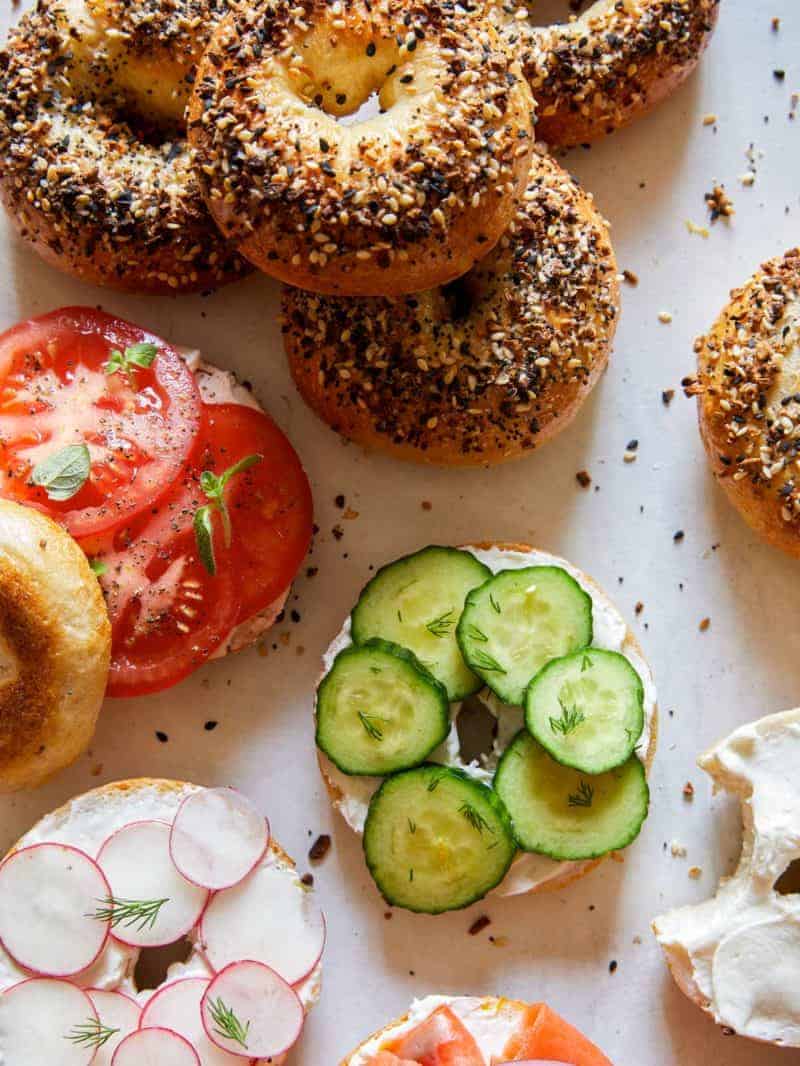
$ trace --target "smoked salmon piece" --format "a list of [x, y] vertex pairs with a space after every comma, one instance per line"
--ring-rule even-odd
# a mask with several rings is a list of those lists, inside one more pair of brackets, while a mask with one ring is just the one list
[[510, 1062], [534, 1059], [552, 1060], [575, 1066], [613, 1066], [612, 1062], [600, 1050], [573, 1027], [561, 1018], [545, 1004], [533, 1004], [527, 1008], [519, 1029], [509, 1041], [504, 1051], [504, 1058]]
[[401, 1059], [391, 1052], [381, 1051], [376, 1056], [369, 1060], [368, 1066], [418, 1066], [418, 1064], [406, 1059]]
[[[437, 1009], [422, 1023], [387, 1046], [388, 1050], [399, 1056], [400, 1066], [405, 1066], [404, 1059], [418, 1066], [487, 1066], [483, 1057], [473, 1037], [449, 1007], [443, 1006]], [[391, 1061], [377, 1066], [398, 1066]]]

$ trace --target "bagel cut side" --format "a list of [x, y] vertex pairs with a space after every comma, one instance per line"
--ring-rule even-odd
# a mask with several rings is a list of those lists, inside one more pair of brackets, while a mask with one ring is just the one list
[[[497, 30], [468, 4], [462, 7], [440, 0], [355, 0], [346, 4], [315, 0], [277, 0], [265, 11], [255, 0], [245, 0], [218, 25], [200, 65], [190, 111], [190, 132], [210, 209], [221, 228], [259, 269], [301, 288], [342, 295], [392, 295], [422, 290], [462, 275], [494, 246], [512, 219], [527, 179], [532, 151], [532, 98], [520, 68], [503, 47]], [[361, 120], [360, 106], [377, 95], [381, 114]]]
[[697, 375], [683, 381], [687, 395], [697, 395], [700, 430], [714, 477], [746, 522], [764, 540], [795, 558], [800, 558], [800, 248], [764, 263], [745, 285], [732, 291], [730, 300], [708, 334], [696, 340]]
[[535, 3], [516, 3], [512, 0], [486, 0], [493, 18], [501, 28], [512, 54], [520, 60], [538, 105], [537, 136], [553, 147], [566, 148], [593, 141], [641, 117], [673, 93], [694, 70], [710, 40], [718, 17], [720, 0], [595, 0], [579, 15], [562, 24], [539, 27], [530, 24], [529, 13], [535, 14]]
[[99, 583], [77, 543], [54, 521], [34, 510], [0, 498], [0, 793], [34, 787], [75, 760], [86, 749], [92, 737], [105, 692], [110, 660], [111, 629]]
[[607, 226], [592, 200], [550, 156], [537, 153], [517, 216], [495, 249], [466, 275], [449, 286], [402, 298], [351, 299], [326, 297], [287, 288], [284, 293], [282, 323], [290, 370], [303, 399], [335, 431], [359, 444], [405, 460], [451, 466], [487, 466], [523, 456], [554, 437], [572, 421], [607, 365], [619, 313], [617, 266]]
[[225, 8], [227, 0], [177, 0], [169, 5], [152, 4], [145, 0], [55, 0], [22, 17], [0, 55], [0, 196], [19, 235], [48, 263], [87, 282], [133, 291], [171, 292], [201, 290], [241, 277], [247, 266], [219, 232], [205, 206], [186, 141], [185, 105], [196, 62], [210, 29]]

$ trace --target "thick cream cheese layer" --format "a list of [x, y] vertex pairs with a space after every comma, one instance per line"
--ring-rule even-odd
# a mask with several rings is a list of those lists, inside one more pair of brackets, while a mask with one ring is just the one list
[[[655, 685], [648, 664], [629, 647], [625, 647], [627, 623], [613, 603], [576, 568], [564, 560], [547, 552], [535, 550], [527, 552], [495, 547], [485, 548], [465, 547], [494, 572], [543, 565], [561, 567], [573, 577], [592, 599], [593, 646], [624, 653], [641, 677], [644, 688], [645, 727], [638, 747], [643, 759], [648, 750], [657, 700]], [[431, 756], [432, 761], [459, 768], [485, 783], [491, 783], [500, 756], [523, 723], [523, 710], [502, 703], [488, 688], [483, 688], [478, 697], [498, 720], [498, 733], [493, 750], [478, 761], [466, 765], [460, 757], [457, 721], [462, 704], [451, 704], [452, 726], [447, 739]], [[579, 862], [558, 862], [545, 856], [531, 853], [519, 853], [506, 877], [494, 893], [503, 896], [518, 895], [580, 870], [584, 864]], [[337, 769], [324, 755], [319, 754], [326, 773], [341, 794], [335, 804], [350, 827], [359, 833], [363, 833], [370, 800], [381, 782], [380, 778], [347, 776]], [[351, 643], [349, 616], [323, 657], [325, 674], [329, 671], [337, 654]]]
[[682, 907], [654, 920], [653, 928], [679, 987], [722, 1024], [742, 1035], [783, 1046], [800, 1047], [800, 896], [776, 893], [774, 885], [790, 864], [800, 858], [800, 709], [773, 715], [737, 730], [699, 760], [699, 765], [712, 777], [715, 790], [722, 789], [738, 796], [742, 804], [743, 842], [740, 862], [734, 876], [723, 880], [715, 897], [698, 905]]
[[[85, 794], [58, 811], [47, 815], [20, 840], [17, 847], [24, 847], [40, 843], [62, 843], [71, 845], [95, 857], [106, 839], [115, 831], [136, 821], [149, 820], [173, 821], [182, 800], [190, 794], [200, 790], [200, 786], [187, 784], [178, 790], [161, 790], [153, 784], [123, 790]], [[152, 995], [154, 990], [137, 990], [133, 977], [140, 950], [120, 944], [110, 938], [96, 962], [73, 980], [82, 987], [121, 991], [133, 997], [143, 1006]], [[169, 968], [167, 981], [187, 977], [211, 978], [213, 974], [200, 949], [196, 927], [188, 937], [192, 945], [188, 959]], [[0, 992], [30, 976], [15, 963], [0, 946]], [[321, 963], [296, 990], [307, 1011], [317, 1000], [320, 990]], [[297, 872], [279, 856], [271, 846], [261, 864], [274, 864], [303, 891]]]

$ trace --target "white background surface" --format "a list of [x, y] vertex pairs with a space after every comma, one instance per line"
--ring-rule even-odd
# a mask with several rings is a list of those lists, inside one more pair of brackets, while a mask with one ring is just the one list
[[[91, 786], [126, 776], [151, 775], [236, 784], [268, 811], [275, 832], [305, 870], [307, 848], [320, 831], [333, 832], [333, 851], [314, 873], [329, 923], [325, 989], [292, 1066], [332, 1066], [362, 1038], [427, 992], [498, 993], [547, 1001], [599, 1043], [618, 1066], [756, 1066], [800, 1061], [800, 1052], [771, 1050], [722, 1034], [672, 986], [648, 921], [665, 908], [705, 897], [735, 861], [739, 846], [738, 811], [724, 799], [714, 801], [693, 759], [708, 745], [744, 721], [797, 704], [800, 687], [798, 564], [757, 543], [711, 482], [696, 429], [694, 405], [680, 395], [679, 382], [693, 367], [692, 341], [720, 311], [730, 287], [743, 282], [760, 262], [800, 240], [800, 122], [787, 119], [792, 89], [800, 89], [800, 8], [795, 0], [723, 0], [720, 28], [699, 74], [656, 113], [589, 151], [573, 151], [567, 161], [611, 220], [619, 263], [640, 275], [639, 288], [624, 287], [624, 308], [612, 366], [573, 428], [538, 455], [493, 472], [424, 471], [366, 455], [342, 443], [304, 408], [288, 376], [276, 319], [279, 286], [260, 276], [206, 298], [132, 298], [83, 286], [47, 268], [0, 226], [0, 328], [65, 303], [98, 303], [182, 344], [202, 346], [212, 360], [251, 379], [259, 396], [297, 446], [312, 481], [320, 530], [311, 560], [319, 575], [298, 580], [292, 602], [302, 621], [277, 628], [278, 648], [212, 665], [165, 696], [107, 703], [91, 753], [42, 790], [1, 800], [0, 844], [7, 845], [45, 811]], [[622, 866], [610, 862], [574, 888], [548, 897], [485, 902], [466, 912], [433, 919], [396, 913], [390, 922], [363, 865], [359, 844], [332, 815], [316, 770], [310, 705], [320, 656], [368, 576], [368, 568], [428, 543], [522, 539], [566, 556], [601, 581], [630, 618], [652, 662], [661, 695], [663, 732], [654, 772], [652, 815]], [[703, 194], [721, 179], [736, 202], [736, 218], [714, 224], [708, 241], [688, 233], [684, 221], [706, 222]], [[741, 187], [751, 143], [759, 154], [755, 187]], [[466, 935], [470, 923], [485, 911], [493, 924], [477, 938]], [[345, 521], [333, 501], [342, 492], [358, 518]], [[591, 491], [579, 489], [574, 474], [585, 467], [594, 478]], [[626, 443], [639, 439], [638, 461], [623, 464]], [[697, 787], [693, 804], [681, 798], [687, 779]], [[687, 846], [686, 859], [671, 857], [672, 840]], [[676, 388], [671, 408], [662, 406], [661, 391]], [[717, 113], [718, 128], [702, 127], [702, 116]], [[671, 326], [657, 321], [661, 309], [675, 314]], [[780, 34], [771, 33], [771, 16], [783, 18]], [[508, 938], [507, 946], [493, 946], [488, 934]], [[687, 876], [692, 865], [703, 867], [698, 882]], [[786, 82], [774, 80], [773, 68], [786, 68]]]

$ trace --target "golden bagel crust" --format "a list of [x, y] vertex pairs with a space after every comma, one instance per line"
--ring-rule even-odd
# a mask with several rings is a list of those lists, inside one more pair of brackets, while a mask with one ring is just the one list
[[800, 559], [800, 248], [765, 263], [743, 287], [733, 290], [729, 302], [708, 334], [696, 340], [697, 376], [683, 380], [687, 395], [697, 395], [700, 430], [714, 475], [730, 500], [753, 530], [772, 545]]
[[571, 422], [606, 366], [619, 312], [617, 267], [606, 224], [587, 195], [551, 157], [536, 154], [524, 200], [511, 227], [491, 253], [454, 285], [403, 298], [357, 299], [322, 297], [287, 287], [283, 301], [283, 331], [291, 373], [305, 402], [334, 430], [360, 444], [407, 460], [445, 465], [489, 465], [520, 457], [557, 434]]
[[185, 139], [183, 108], [197, 50], [224, 0], [181, 0], [149, 24], [146, 17], [163, 6], [147, 0], [132, 8], [95, 0], [54, 0], [22, 18], [0, 55], [0, 197], [20, 235], [49, 263], [86, 281], [133, 291], [174, 291], [203, 289], [241, 276], [247, 267], [219, 233], [204, 204]]
[[[364, 1050], [369, 1043], [382, 1037], [389, 1041], [395, 1031], [409, 1021], [409, 1014], [407, 1013], [388, 1024], [368, 1037], [356, 1048], [341, 1061], [340, 1066], [349, 1066], [358, 1054]], [[522, 1001], [492, 996], [481, 997], [482, 1003], [487, 1009], [493, 1008], [500, 1012], [514, 1014], [519, 1013], [520, 1021], [529, 1005]]]
[[0, 793], [35, 786], [76, 759], [90, 742], [105, 691], [110, 659], [110, 625], [98, 581], [79, 546], [62, 528], [37, 511], [0, 498]]
[[720, 0], [598, 0], [571, 22], [537, 28], [518, 16], [527, 6], [510, 0], [487, 0], [493, 17], [502, 28], [512, 52], [522, 64], [538, 106], [537, 136], [554, 147], [568, 147], [590, 142], [642, 116], [677, 89], [693, 71], [708, 44], [718, 17]]
[[[620, 853], [611, 853], [607, 856], [582, 862], [574, 862], [569, 864], [571, 868], [561, 875], [520, 894], [534, 894], [560, 890], [585, 876], [610, 857], [618, 861], [624, 861]], [[483, 550], [495, 549], [528, 553], [536, 551], [534, 546], [520, 542], [479, 542], [469, 545], [461, 545], [463, 549], [475, 548]], [[642, 759], [646, 771], [649, 776], [656, 753], [658, 738], [658, 706], [655, 704], [651, 722], [648, 749]], [[318, 752], [317, 757], [318, 763], [331, 803], [337, 808], [343, 797], [343, 793], [327, 772], [325, 761]], [[647, 660], [634, 632], [628, 626], [622, 648], [622, 652], [633, 652], [646, 664]], [[608, 598], [601, 586], [582, 571], [581, 578], [593, 592]], [[492, 892], [496, 894], [502, 883]]]
[[[266, 17], [261, 3], [245, 0], [221, 22], [198, 69], [189, 127], [211, 211], [222, 229], [259, 268], [291, 284], [321, 292], [351, 295], [393, 295], [424, 289], [462, 275], [497, 242], [511, 220], [528, 175], [532, 149], [532, 97], [518, 65], [504, 49], [492, 24], [445, 0], [359, 0], [331, 4], [326, 0], [274, 0]], [[339, 124], [336, 118], [353, 114], [375, 91], [385, 113], [354, 125]]]

